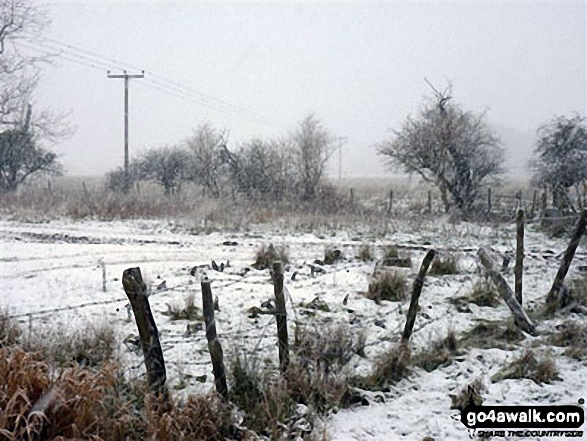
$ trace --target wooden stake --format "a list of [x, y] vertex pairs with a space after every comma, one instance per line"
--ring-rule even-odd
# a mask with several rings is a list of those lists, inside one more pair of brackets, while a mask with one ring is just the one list
[[272, 277], [274, 286], [274, 290], [276, 311], [275, 311], [277, 326], [278, 341], [280, 369], [283, 374], [287, 369], [289, 365], [289, 348], [287, 322], [287, 315], [283, 290], [283, 281], [284, 279], [281, 261], [275, 261], [273, 264], [273, 270]]
[[492, 192], [491, 188], [488, 188], [487, 201], [488, 207], [487, 211], [489, 212], [487, 213], [491, 213], [492, 207]]
[[537, 190], [534, 190], [533, 195], [531, 209], [530, 214], [530, 218], [534, 218], [535, 217], [537, 198]]
[[526, 315], [521, 306], [516, 299], [511, 289], [507, 283], [502, 277], [493, 261], [489, 256], [487, 252], [484, 248], [480, 248], [477, 253], [480, 259], [481, 263], [485, 268], [489, 277], [491, 278], [500, 294], [513, 314], [515, 318], [516, 323], [521, 329], [530, 334], [534, 334], [535, 330], [535, 326], [528, 316]]
[[127, 296], [133, 310], [138, 329], [147, 372], [147, 377], [148, 383], [151, 389], [156, 392], [162, 392], [167, 396], [167, 391], [165, 387], [166, 377], [165, 365], [158, 332], [149, 304], [146, 291], [146, 286], [142, 278], [140, 268], [136, 267], [127, 269], [123, 272], [122, 283]]
[[413, 284], [413, 290], [411, 298], [405, 326], [402, 336], [402, 344], [407, 344], [412, 333], [413, 327], [415, 323], [417, 312], [419, 298], [422, 290], [425, 276], [432, 261], [435, 255], [435, 250], [430, 249], [427, 253], [422, 262], [418, 275]]
[[214, 303], [212, 295], [210, 280], [206, 276], [201, 283], [202, 295], [203, 313], [206, 330], [206, 336], [208, 343], [208, 348], [210, 353], [215, 381], [215, 386], [218, 393], [224, 398], [228, 398], [228, 392], [222, 346], [218, 340], [214, 315]]
[[523, 270], [524, 248], [524, 211], [518, 209], [516, 221], [517, 225], [516, 260], [514, 271], [515, 277], [515, 296], [521, 307], [523, 304], [522, 300], [523, 280]]
[[106, 292], [107, 291], [106, 284], [106, 268], [105, 263], [103, 259], [100, 259], [99, 262], [100, 265], [102, 270], [102, 288], [103, 292]]
[[428, 197], [427, 204], [427, 208], [429, 215], [432, 211], [432, 203], [431, 190], [428, 190]]
[[550, 291], [547, 297], [547, 303], [553, 303], [558, 301], [563, 287], [564, 280], [568, 271], [581, 238], [585, 232], [587, 224], [587, 209], [583, 209], [580, 216], [573, 229], [571, 240], [566, 250], [558, 271]]
[[390, 189], [389, 194], [389, 198], [388, 211], [387, 209], [388, 214], [390, 214], [392, 210], [393, 206], [393, 191], [394, 190]]

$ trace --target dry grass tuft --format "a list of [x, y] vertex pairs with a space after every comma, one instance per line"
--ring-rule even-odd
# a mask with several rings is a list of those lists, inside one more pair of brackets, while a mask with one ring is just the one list
[[464, 333], [460, 340], [460, 346], [464, 348], [475, 347], [473, 348], [488, 349], [494, 348], [503, 349], [511, 349], [519, 342], [525, 339], [523, 332], [511, 321], [505, 322], [495, 321], [479, 320], [478, 324], [470, 330]]
[[449, 394], [451, 401], [451, 409], [457, 409], [462, 412], [470, 403], [479, 406], [481, 406], [483, 402], [483, 398], [481, 394], [486, 390], [486, 386], [481, 378], [477, 378], [461, 390], [457, 395]]
[[397, 383], [408, 376], [410, 374], [411, 356], [411, 352], [409, 347], [402, 344], [398, 344], [376, 358], [374, 371], [366, 381], [366, 386], [373, 388], [381, 388], [391, 384]]
[[344, 257], [341, 251], [341, 250], [328, 247], [327, 247], [324, 252], [324, 258], [323, 263], [326, 265], [332, 265], [337, 262], [344, 260]]
[[22, 332], [20, 328], [16, 322], [10, 316], [8, 310], [2, 310], [0, 313], [0, 348], [7, 346], [13, 346], [19, 342]]
[[459, 274], [458, 267], [459, 258], [453, 254], [449, 254], [444, 256], [436, 256], [432, 262], [428, 275], [454, 275]]
[[390, 266], [411, 268], [412, 264], [411, 258], [408, 252], [399, 253], [400, 251], [395, 244], [386, 248], [382, 259], [380, 263], [383, 266]]
[[445, 366], [450, 365], [454, 356], [458, 354], [458, 342], [455, 334], [453, 330], [449, 330], [446, 337], [442, 340], [434, 342], [424, 351], [416, 354], [413, 358], [413, 365], [421, 368], [428, 372], [431, 372], [441, 366]]
[[263, 245], [257, 250], [255, 259], [255, 263], [252, 264], [252, 267], [258, 270], [264, 270], [262, 269], [272, 268], [273, 262], [276, 260], [280, 260], [284, 264], [289, 263], [289, 258], [287, 252], [286, 246], [274, 247], [272, 243], [267, 246]]
[[408, 289], [408, 285], [406, 277], [402, 271], [380, 271], [375, 274], [368, 288], [368, 291], [365, 296], [379, 304], [382, 300], [395, 301], [403, 300], [407, 297]]
[[494, 375], [491, 380], [493, 383], [507, 379], [520, 379], [524, 378], [532, 380], [537, 384], [550, 383], [559, 377], [554, 361], [548, 356], [540, 360], [538, 359], [533, 351], [529, 350], [522, 354], [519, 358], [515, 360]]
[[574, 322], [568, 323], [557, 326], [557, 331], [550, 336], [549, 341], [552, 345], [567, 348], [563, 354], [567, 356], [581, 361], [587, 359], [587, 325], [582, 323]]
[[164, 315], [169, 316], [172, 321], [182, 320], [197, 321], [201, 321], [203, 317], [201, 312], [199, 308], [195, 304], [195, 296], [193, 293], [189, 293], [184, 300], [184, 307], [182, 308], [176, 304], [167, 304], [168, 310], [162, 313]]
[[40, 352], [45, 360], [52, 365], [61, 366], [70, 366], [74, 364], [89, 366], [96, 366], [115, 360], [117, 343], [115, 330], [109, 324], [103, 324], [95, 327], [90, 326], [82, 330], [72, 332], [62, 329], [51, 331], [45, 331], [41, 334], [34, 334], [27, 337], [21, 344], [26, 351]]
[[363, 262], [369, 262], [374, 260], [372, 249], [371, 245], [366, 244], [362, 244], [359, 248], [357, 256], [357, 259]]
[[450, 303], [460, 306], [465, 306], [469, 303], [473, 303], [479, 306], [486, 307], [497, 307], [501, 302], [501, 297], [497, 291], [493, 283], [487, 280], [483, 279], [477, 281], [473, 286], [471, 291], [467, 294], [460, 297], [448, 299]]
[[333, 372], [337, 372], [349, 362], [354, 355], [363, 355], [367, 336], [363, 332], [356, 336], [352, 335], [349, 325], [345, 323], [323, 325], [298, 325], [295, 329], [295, 337], [293, 349], [300, 364], [313, 369], [326, 375]]

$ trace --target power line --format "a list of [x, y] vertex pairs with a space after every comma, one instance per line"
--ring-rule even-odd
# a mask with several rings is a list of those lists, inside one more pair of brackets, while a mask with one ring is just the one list
[[[149, 79], [145, 81], [160, 87], [156, 90], [163, 91], [160, 89], [171, 90], [177, 92], [174, 96], [178, 97], [177, 93], [182, 94], [181, 98], [191, 98], [191, 101], [202, 106], [212, 107], [223, 112], [229, 112], [240, 117], [251, 119], [264, 124], [285, 129], [283, 122], [271, 117], [265, 116], [260, 113], [212, 96], [195, 91], [175, 81], [151, 71], [146, 71], [150, 77], [158, 78], [160, 81], [156, 79]], [[28, 43], [39, 46], [45, 50], [58, 50], [59, 54], [52, 54], [67, 60], [75, 62], [71, 59], [72, 57], [90, 64], [94, 67], [99, 65], [108, 70], [114, 68], [123, 69], [143, 70], [136, 67], [113, 58], [109, 58], [95, 52], [66, 43], [60, 41], [49, 37], [35, 37], [34, 41], [29, 39]]]

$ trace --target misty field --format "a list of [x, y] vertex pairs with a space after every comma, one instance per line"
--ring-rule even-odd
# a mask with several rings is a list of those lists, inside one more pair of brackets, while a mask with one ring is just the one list
[[[32, 187], [5, 201], [0, 223], [2, 296], [1, 305], [18, 329], [24, 345], [58, 346], [65, 340], [113, 329], [112, 352], [103, 356], [117, 364], [127, 381], [145, 382], [145, 370], [136, 325], [121, 282], [123, 270], [140, 266], [164, 355], [169, 393], [179, 403], [189, 402], [188, 395], [207, 396], [214, 390], [214, 378], [203, 324], [200, 281], [207, 276], [217, 301], [216, 325], [227, 368], [229, 389], [236, 390], [235, 363], [251, 367], [267, 382], [278, 381], [279, 369], [273, 290], [269, 268], [255, 264], [261, 250], [273, 245], [284, 262], [284, 286], [292, 359], [296, 368], [342, 382], [350, 395], [343, 399], [330, 389], [323, 403], [303, 394], [283, 396], [292, 409], [275, 414], [269, 429], [245, 430], [258, 423], [234, 397], [230, 406], [239, 435], [215, 435], [253, 438], [374, 439], [469, 439], [468, 431], [461, 423], [456, 397], [469, 385], [474, 383], [485, 404], [576, 404], [585, 394], [585, 317], [580, 310], [544, 311], [545, 300], [569, 240], [566, 234], [554, 239], [536, 223], [526, 225], [523, 297], [523, 307], [538, 327], [534, 336], [517, 329], [512, 314], [483, 272], [475, 254], [480, 247], [487, 248], [510, 286], [514, 286], [513, 262], [516, 246], [516, 225], [510, 215], [512, 199], [503, 199], [504, 210], [496, 221], [463, 222], [442, 213], [435, 197], [432, 213], [428, 213], [427, 188], [416, 181], [395, 182], [395, 207], [388, 213], [388, 182], [346, 182], [339, 191], [346, 196], [352, 187], [354, 203], [335, 213], [287, 210], [283, 207], [257, 207], [231, 201], [209, 201], [195, 194], [165, 201], [143, 189], [134, 197], [144, 204], [126, 205], [128, 201], [101, 200], [99, 184], [75, 182], [60, 188]], [[438, 252], [423, 287], [411, 342], [411, 359], [402, 378], [375, 383], [369, 381], [397, 346], [406, 321], [412, 285], [427, 250]], [[104, 361], [72, 349], [48, 361], [54, 372], [74, 366], [98, 370]], [[567, 278], [585, 300], [587, 254], [583, 237]], [[389, 299], [376, 285], [382, 273], [391, 274], [394, 282], [405, 287], [405, 295]], [[536, 367], [526, 361], [525, 370], [512, 372], [512, 363], [522, 357], [535, 357]], [[123, 206], [136, 211], [127, 216], [118, 211]], [[548, 363], [550, 375], [538, 376]], [[344, 351], [335, 352], [330, 345], [344, 346]], [[81, 427], [81, 437], [93, 433]], [[454, 346], [443, 346], [448, 336]], [[212, 260], [222, 271], [212, 269]], [[11, 347], [5, 340], [0, 349]]]

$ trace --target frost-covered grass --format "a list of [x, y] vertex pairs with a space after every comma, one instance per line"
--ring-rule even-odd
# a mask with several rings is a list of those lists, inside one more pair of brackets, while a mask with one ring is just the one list
[[[0, 219], [0, 275], [3, 285], [0, 307], [7, 307], [25, 336], [63, 329], [72, 334], [106, 322], [115, 330], [114, 354], [126, 381], [142, 380], [142, 355], [132, 343], [138, 335], [135, 322], [127, 316], [127, 301], [120, 280], [124, 268], [139, 266], [151, 293], [149, 300], [159, 331], [168, 374], [168, 384], [174, 398], [189, 404], [188, 397], [209, 394], [214, 386], [205, 333], [198, 313], [201, 303], [199, 277], [206, 276], [212, 281], [213, 295], [219, 297], [220, 311], [216, 312], [217, 329], [229, 369], [238, 353], [257, 358], [255, 373], [268, 372], [271, 388], [266, 398], [284, 407], [282, 424], [297, 430], [323, 426], [332, 439], [414, 439], [467, 439], [466, 429], [455, 418], [459, 411], [451, 408], [451, 397], [478, 378], [486, 385], [483, 397], [485, 404], [576, 404], [587, 371], [583, 359], [568, 351], [581, 343], [564, 344], [568, 337], [544, 337], [570, 318], [560, 313], [539, 319], [539, 337], [528, 336], [511, 327], [511, 314], [503, 301], [488, 307], [482, 302], [453, 303], [448, 300], [472, 294], [479, 277], [475, 254], [479, 246], [489, 247], [495, 259], [515, 249], [515, 226], [448, 222], [447, 216], [433, 220], [387, 219], [374, 228], [359, 222], [341, 225], [333, 218], [293, 227], [276, 215], [263, 225], [249, 224], [246, 229], [232, 229], [208, 219], [217, 228], [196, 228], [188, 220], [92, 220], [50, 219], [42, 224]], [[273, 292], [269, 269], [251, 269], [258, 249], [267, 244], [286, 248], [289, 260], [284, 279], [293, 360], [308, 362], [319, 375], [305, 377], [294, 363], [295, 381], [280, 384], [276, 343]], [[549, 238], [529, 225], [527, 229], [523, 303], [528, 310], [542, 306], [560, 262], [560, 254], [566, 247], [566, 240]], [[358, 258], [362, 244], [368, 244], [373, 256], [381, 257], [392, 244], [411, 255], [412, 267], [399, 268], [408, 284], [405, 298], [377, 304], [365, 297], [377, 262]], [[427, 248], [459, 255], [458, 274], [426, 277], [408, 356], [391, 359], [405, 322], [412, 285]], [[500, 369], [523, 356], [530, 348], [540, 357], [550, 352], [561, 380], [539, 385], [523, 377], [490, 383]], [[297, 356], [293, 347], [296, 327], [312, 330], [315, 345], [301, 345]], [[324, 272], [312, 270], [315, 260], [323, 260], [325, 249], [339, 249], [345, 258], [320, 267]], [[586, 264], [587, 254], [580, 246], [568, 278], [578, 279], [577, 266]], [[221, 273], [210, 268], [211, 261], [231, 263]], [[101, 259], [106, 263], [106, 292], [102, 291]], [[381, 359], [393, 364], [375, 376]], [[309, 308], [317, 297], [328, 308]], [[319, 386], [325, 392], [311, 397], [307, 391]], [[336, 375], [322, 371], [324, 365], [337, 367]], [[418, 359], [428, 353], [440, 355], [436, 360]], [[253, 316], [248, 312], [253, 306], [266, 313]], [[585, 319], [576, 312], [568, 313], [575, 322]], [[513, 287], [513, 274], [505, 272], [504, 277]], [[216, 408], [214, 403], [196, 409]], [[196, 266], [196, 278], [189, 273]], [[447, 329], [454, 331], [447, 341]], [[353, 398], [348, 402], [347, 387]], [[370, 385], [365, 379], [377, 379]], [[165, 281], [165, 289], [157, 289]]]

